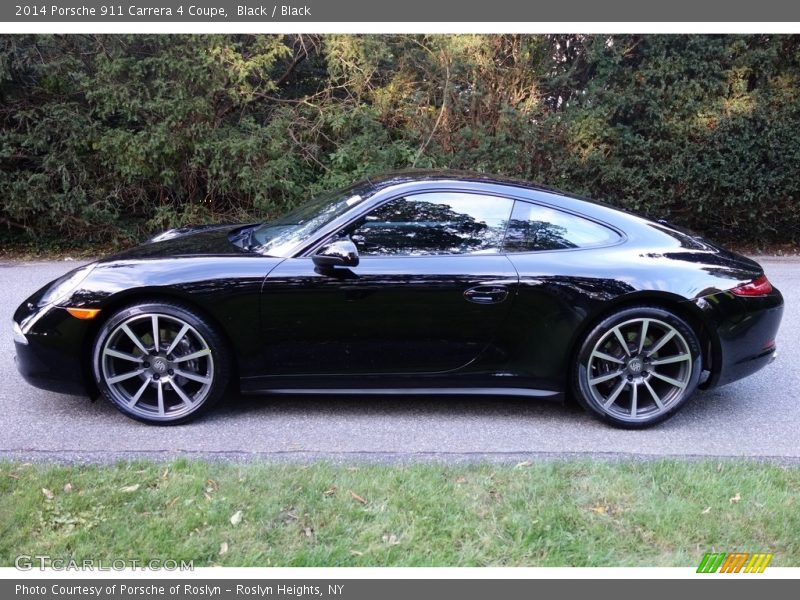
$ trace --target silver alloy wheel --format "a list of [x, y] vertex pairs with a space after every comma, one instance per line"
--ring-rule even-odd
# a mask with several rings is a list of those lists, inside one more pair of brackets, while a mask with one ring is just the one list
[[597, 406], [606, 414], [622, 421], [631, 422], [651, 420], [668, 411], [683, 397], [692, 379], [693, 358], [687, 341], [675, 327], [659, 319], [648, 317], [642, 317], [629, 320], [615, 326], [602, 335], [590, 353], [586, 366], [588, 388]]
[[198, 331], [180, 318], [165, 314], [147, 313], [131, 317], [118, 324], [107, 337], [101, 351], [101, 371], [106, 384], [115, 401], [132, 413], [149, 420], [175, 420], [194, 412], [207, 398], [214, 380], [214, 359], [209, 345]]

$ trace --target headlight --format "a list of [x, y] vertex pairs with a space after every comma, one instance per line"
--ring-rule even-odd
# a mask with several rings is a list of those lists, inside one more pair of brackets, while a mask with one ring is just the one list
[[71, 292], [86, 278], [96, 265], [96, 262], [74, 270], [54, 281], [46, 292], [42, 296], [38, 302], [39, 306], [55, 303], [65, 298]]
[[19, 324], [15, 321], [13, 321], [12, 332], [13, 330], [13, 340], [21, 344], [26, 345], [28, 344], [28, 340], [23, 333]]

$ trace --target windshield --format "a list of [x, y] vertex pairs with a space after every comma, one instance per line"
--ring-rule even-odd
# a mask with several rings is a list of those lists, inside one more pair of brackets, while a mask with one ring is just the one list
[[252, 241], [263, 253], [274, 256], [285, 256], [295, 246], [345, 213], [352, 207], [363, 201], [368, 192], [368, 183], [360, 182], [346, 188], [323, 194], [296, 208], [278, 220], [264, 223], [253, 230]]

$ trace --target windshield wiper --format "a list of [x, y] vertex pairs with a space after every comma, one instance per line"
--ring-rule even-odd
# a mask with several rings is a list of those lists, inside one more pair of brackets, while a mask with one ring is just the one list
[[257, 223], [250, 226], [241, 227], [233, 232], [229, 236], [229, 242], [241, 248], [243, 251], [251, 251], [259, 245], [255, 239], [254, 230], [261, 224]]
[[257, 246], [254, 233], [256, 228], [259, 226], [255, 225], [248, 231], [246, 239], [244, 244], [244, 248], [246, 251], [250, 251]]

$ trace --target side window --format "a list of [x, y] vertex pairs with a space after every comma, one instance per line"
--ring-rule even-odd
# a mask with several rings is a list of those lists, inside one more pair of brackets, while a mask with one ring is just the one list
[[504, 247], [505, 252], [522, 252], [589, 247], [608, 245], [619, 240], [619, 235], [609, 228], [578, 216], [527, 202], [517, 201], [507, 230]]
[[418, 256], [452, 254], [499, 253], [514, 202], [507, 198], [466, 193], [438, 192], [412, 195], [395, 199], [375, 209], [360, 221], [356, 227], [349, 232], [361, 255], [390, 256]]

